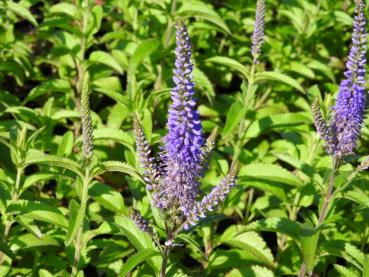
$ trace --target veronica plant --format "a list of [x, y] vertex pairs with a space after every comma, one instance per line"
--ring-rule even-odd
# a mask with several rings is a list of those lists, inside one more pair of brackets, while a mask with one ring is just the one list
[[[227, 176], [207, 195], [198, 201], [200, 182], [211, 151], [214, 145], [215, 136], [214, 132], [205, 143], [202, 128], [194, 96], [194, 84], [192, 80], [191, 46], [187, 29], [181, 21], [176, 23], [176, 47], [175, 51], [176, 59], [173, 79], [175, 86], [171, 92], [172, 103], [169, 109], [167, 125], [168, 132], [163, 140], [164, 144], [160, 154], [160, 163], [156, 164], [154, 159], [151, 155], [150, 147], [139, 124], [135, 123], [135, 131], [137, 147], [141, 163], [144, 169], [144, 178], [152, 198], [152, 204], [159, 209], [165, 224], [166, 239], [164, 246], [158, 245], [162, 251], [163, 259], [160, 276], [165, 276], [169, 255], [179, 232], [194, 225], [225, 198], [235, 183], [236, 173], [236, 168], [233, 166]], [[132, 218], [140, 229], [149, 234], [158, 242], [151, 228], [136, 210]]]
[[[365, 72], [367, 41], [367, 35], [365, 31], [364, 2], [359, 0], [356, 4], [353, 33], [352, 34], [352, 45], [346, 65], [345, 78], [340, 85], [335, 104], [332, 109], [332, 119], [330, 124], [326, 123], [320, 111], [319, 106], [317, 101], [313, 102], [312, 111], [316, 128], [319, 135], [325, 142], [326, 152], [332, 156], [332, 170], [322, 206], [320, 210], [316, 230], [323, 223], [326, 218], [332, 198], [336, 174], [343, 157], [354, 153], [357, 140], [360, 134], [360, 130], [363, 122], [365, 110]], [[307, 268], [306, 260], [301, 267], [299, 276], [304, 276], [307, 269], [311, 274], [312, 268]], [[357, 170], [361, 171], [367, 167], [367, 161], [365, 161]]]

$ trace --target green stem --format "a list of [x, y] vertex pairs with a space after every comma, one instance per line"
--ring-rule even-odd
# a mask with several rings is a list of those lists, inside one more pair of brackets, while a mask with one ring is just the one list
[[[338, 161], [336, 157], [332, 157], [332, 166], [333, 170], [332, 171], [329, 179], [329, 183], [327, 189], [325, 193], [324, 201], [321, 209], [320, 212], [318, 221], [315, 227], [316, 230], [320, 227], [326, 218], [328, 212], [329, 204], [331, 203], [333, 192], [337, 169], [338, 169]], [[298, 275], [298, 277], [304, 277], [306, 273], [306, 265], [304, 261], [301, 266], [300, 271]]]
[[[74, 261], [71, 276], [76, 276], [76, 275], [78, 271], [78, 266], [80, 258], [81, 251], [83, 247], [83, 228], [84, 220], [82, 220], [77, 234], [75, 246], [75, 250]], [[88, 199], [88, 193], [90, 181], [90, 178], [88, 166], [87, 166], [84, 177], [83, 182], [80, 211], [82, 215], [82, 219], [84, 219], [86, 214]]]
[[[19, 195], [21, 184], [21, 180], [23, 173], [23, 167], [19, 167], [18, 169], [17, 167], [17, 173], [16, 177], [15, 188], [12, 194], [12, 202], [16, 201], [19, 197]], [[5, 218], [4, 222], [6, 222], [5, 225], [4, 234], [2, 239], [4, 243], [6, 242], [9, 235], [10, 231], [12, 225], [15, 221], [12, 215], [10, 215], [10, 219], [8, 220], [7, 221], [8, 218], [5, 214], [4, 218]], [[0, 264], [1, 266], [5, 259], [5, 257], [4, 253], [0, 252]]]

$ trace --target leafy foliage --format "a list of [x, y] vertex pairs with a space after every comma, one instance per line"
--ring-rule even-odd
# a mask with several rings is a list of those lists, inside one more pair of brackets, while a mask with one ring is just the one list
[[[168, 110], [174, 55], [174, 24], [179, 19], [187, 23], [193, 47], [194, 79], [204, 133], [210, 133], [216, 126], [219, 130], [219, 137], [201, 185], [202, 192], [209, 193], [229, 169], [228, 164], [237, 163], [240, 167], [237, 183], [221, 207], [195, 227], [179, 235], [174, 244], [168, 264], [167, 276], [291, 276], [299, 274], [302, 264], [317, 276], [369, 276], [368, 240], [369, 228], [369, 176], [366, 170], [369, 138], [368, 119], [364, 124], [356, 154], [346, 157], [334, 171], [312, 124], [311, 105], [316, 98], [326, 118], [337, 92], [350, 43], [355, 1], [305, 0], [278, 1], [266, 0], [265, 41], [258, 63], [253, 63], [250, 49], [257, 1], [245, 0], [211, 1], [160, 0], [152, 1], [133, 0], [21, 1], [4, 0], [0, 5], [0, 276], [127, 276], [154, 276], [159, 274], [164, 252], [158, 245], [164, 240], [166, 222], [151, 205], [151, 195], [145, 193], [142, 171], [139, 167], [132, 128], [134, 119], [139, 119], [146, 136], [156, 152], [160, 150]], [[93, 133], [93, 155], [89, 160], [82, 155], [83, 141], [81, 126], [82, 87], [86, 71], [90, 74], [89, 95]], [[158, 242], [135, 226], [129, 218], [132, 209], [138, 209], [145, 218], [153, 218], [151, 225]], [[320, 220], [331, 175], [336, 176], [324, 219]]]

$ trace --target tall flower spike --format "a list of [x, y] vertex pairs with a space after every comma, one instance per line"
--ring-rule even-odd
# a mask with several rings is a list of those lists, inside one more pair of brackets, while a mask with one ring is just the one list
[[318, 101], [318, 99], [315, 99], [312, 105], [312, 112], [316, 129], [318, 133], [323, 140], [325, 140], [325, 147], [327, 151], [328, 154], [334, 154], [335, 148], [335, 143], [334, 138], [331, 127], [327, 125], [321, 113]]
[[251, 53], [253, 57], [253, 63], [255, 63], [256, 64], [261, 53], [261, 49], [264, 42], [264, 38], [265, 16], [265, 0], [257, 0], [254, 27], [254, 31], [252, 37], [252, 44]]
[[237, 166], [232, 166], [228, 174], [217, 186], [213, 188], [211, 192], [202, 199], [201, 202], [197, 202], [194, 206], [189, 217], [188, 216], [187, 224], [185, 224], [184, 228], [187, 229], [189, 228], [189, 225], [195, 225], [200, 219], [205, 217], [207, 212], [212, 211], [214, 207], [224, 200], [227, 195], [234, 186], [236, 181], [236, 175], [238, 170]]
[[353, 31], [352, 36], [352, 45], [346, 65], [347, 69], [345, 73], [345, 79], [341, 82], [335, 105], [333, 108], [334, 116], [332, 123], [332, 129], [335, 136], [336, 143], [335, 156], [340, 157], [351, 154], [356, 146], [356, 142], [360, 134], [361, 126], [363, 122], [366, 102], [365, 95], [365, 72], [367, 41], [367, 35], [365, 31], [364, 5], [363, 1], [358, 0], [356, 6]]
[[166, 175], [163, 186], [164, 190], [162, 196], [162, 207], [177, 205], [186, 217], [194, 203], [198, 191], [202, 152], [203, 142], [202, 128], [194, 97], [194, 84], [192, 80], [192, 75], [193, 65], [191, 62], [191, 46], [187, 30], [185, 26], [182, 22], [177, 22], [176, 27], [176, 45], [175, 54], [176, 56], [173, 80], [175, 85], [171, 92], [171, 97], [173, 102], [170, 107], [167, 124], [168, 133], [165, 139], [165, 145], [164, 150], [165, 154]]
[[90, 110], [89, 93], [90, 95], [89, 86], [89, 75], [88, 71], [85, 71], [84, 73], [82, 85], [81, 90], [81, 114], [82, 126], [83, 148], [83, 152], [84, 156], [86, 159], [90, 159], [93, 153], [93, 132], [91, 114]]

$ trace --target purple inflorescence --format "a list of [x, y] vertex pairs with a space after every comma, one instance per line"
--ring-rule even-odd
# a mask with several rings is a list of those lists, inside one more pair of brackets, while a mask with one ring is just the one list
[[[365, 31], [364, 4], [361, 0], [359, 0], [355, 9], [356, 14], [354, 20], [354, 27], [352, 37], [352, 45], [346, 65], [347, 69], [345, 72], [345, 79], [341, 82], [336, 100], [336, 104], [333, 108], [333, 117], [331, 125], [329, 129], [325, 128], [318, 131], [322, 138], [326, 140], [326, 148], [331, 154], [337, 157], [342, 157], [346, 155], [352, 154], [356, 146], [356, 142], [360, 134], [360, 130], [363, 122], [366, 105], [365, 84], [365, 72], [367, 41], [367, 35]], [[327, 137], [329, 131], [331, 135]]]
[[[167, 125], [168, 132], [163, 141], [164, 145], [161, 150], [159, 162], [156, 167], [154, 158], [150, 156], [150, 148], [138, 123], [135, 124], [136, 141], [141, 163], [145, 170], [144, 179], [147, 184], [147, 188], [151, 193], [153, 202], [162, 212], [180, 217], [178, 222], [183, 222], [195, 216], [196, 207], [205, 205], [196, 202], [199, 190], [199, 184], [215, 141], [216, 131], [212, 133], [206, 142], [204, 142], [199, 114], [196, 108], [196, 102], [194, 96], [194, 85], [192, 78], [191, 47], [187, 30], [184, 24], [180, 22], [176, 24], [176, 47], [175, 52], [176, 56], [173, 80], [176, 86], [172, 89], [171, 96], [173, 101], [169, 109]], [[220, 192], [215, 191], [205, 198], [208, 204], [214, 206], [214, 201], [219, 201], [222, 197], [218, 196], [228, 191], [223, 183], [219, 187]], [[192, 223], [196, 221], [191, 219]]]
[[254, 31], [252, 37], [252, 44], [251, 53], [253, 57], [253, 62], [255, 63], [259, 62], [257, 60], [261, 53], [261, 48], [264, 42], [264, 38], [265, 16], [265, 0], [259, 0], [257, 1], [256, 10], [254, 27]]
[[187, 216], [189, 212], [189, 209], [193, 206], [198, 190], [201, 167], [201, 161], [203, 142], [202, 128], [194, 97], [194, 84], [192, 80], [192, 75], [193, 65], [190, 60], [191, 56], [191, 47], [187, 30], [183, 23], [177, 23], [176, 42], [176, 47], [175, 52], [176, 56], [174, 74], [173, 80], [176, 86], [172, 89], [171, 96], [173, 102], [169, 109], [167, 125], [168, 133], [165, 139], [164, 155], [166, 164], [165, 168], [166, 174], [164, 181], [161, 203], [163, 207], [178, 205], [180, 210]]

